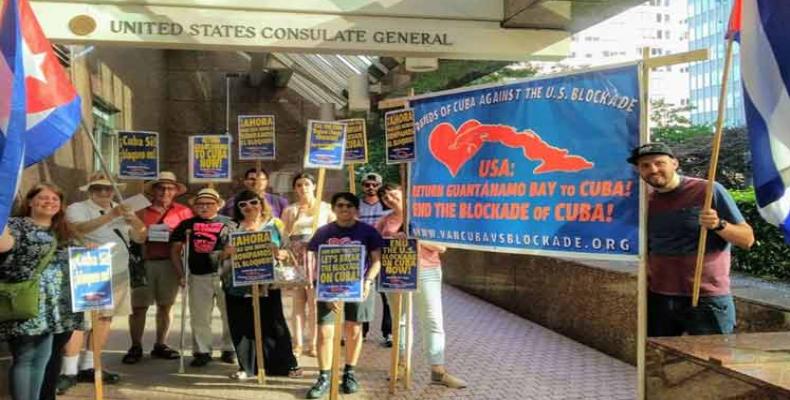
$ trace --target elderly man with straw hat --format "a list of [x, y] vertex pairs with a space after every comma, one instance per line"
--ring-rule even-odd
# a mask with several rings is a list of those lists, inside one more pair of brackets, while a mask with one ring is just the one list
[[[188, 296], [190, 324], [193, 335], [193, 359], [191, 366], [202, 367], [212, 360], [212, 352], [213, 336], [211, 327], [212, 313], [215, 304], [220, 311], [223, 322], [222, 349], [221, 360], [227, 363], [236, 363], [235, 353], [227, 321], [227, 312], [224, 294], [221, 284], [219, 269], [221, 260], [230, 256], [225, 251], [230, 242], [230, 235], [236, 228], [236, 224], [229, 218], [218, 213], [225, 203], [214, 188], [203, 188], [190, 202], [196, 215], [192, 218], [182, 221], [174, 231], [171, 240], [171, 260], [179, 277], [181, 286], [186, 286], [186, 271], [188, 267]], [[181, 251], [188, 240], [188, 265], [182, 265]]]
[[139, 363], [143, 355], [142, 339], [145, 328], [146, 316], [149, 306], [156, 304], [156, 341], [151, 352], [151, 357], [167, 359], [179, 359], [179, 353], [165, 344], [171, 322], [171, 309], [176, 299], [179, 287], [178, 277], [170, 261], [170, 235], [173, 229], [184, 220], [191, 218], [193, 214], [190, 208], [175, 202], [176, 198], [187, 192], [187, 186], [178, 182], [174, 173], [167, 171], [161, 171], [157, 179], [146, 183], [145, 192], [151, 200], [152, 204], [138, 213], [148, 230], [143, 252], [147, 282], [146, 286], [135, 288], [132, 293], [132, 314], [129, 318], [130, 333], [132, 345], [121, 361], [127, 364]]
[[[95, 340], [98, 348], [103, 348], [108, 337], [113, 316], [128, 316], [132, 312], [129, 273], [129, 251], [130, 241], [141, 243], [145, 240], [146, 227], [128, 206], [113, 202], [114, 195], [113, 182], [104, 173], [95, 173], [89, 178], [89, 182], [79, 189], [89, 195], [87, 200], [71, 204], [66, 211], [66, 218], [87, 244], [110, 245], [112, 256], [112, 280], [114, 309], [101, 312], [97, 323], [93, 325], [88, 336], [88, 345], [80, 352], [83, 347], [83, 333], [76, 330], [65, 348], [61, 376], [58, 383], [59, 392], [63, 393], [77, 382], [93, 382], [94, 377], [92, 345]], [[119, 375], [103, 370], [103, 380], [108, 383], [116, 383], [119, 379]]]

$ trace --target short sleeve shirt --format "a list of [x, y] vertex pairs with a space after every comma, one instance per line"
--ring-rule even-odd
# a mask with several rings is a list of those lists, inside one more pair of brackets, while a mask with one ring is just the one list
[[218, 272], [218, 253], [229, 243], [230, 235], [235, 229], [236, 224], [226, 216], [219, 215], [212, 219], [206, 219], [195, 217], [182, 221], [171, 234], [171, 243], [186, 242], [186, 231], [190, 229], [189, 256], [188, 254], [189, 273], [196, 275], [204, 275]]
[[380, 249], [384, 244], [381, 236], [375, 228], [365, 223], [357, 222], [353, 225], [349, 227], [341, 227], [336, 222], [332, 222], [318, 229], [309, 242], [308, 247], [310, 251], [317, 252], [320, 245], [325, 244], [332, 244], [336, 245], [349, 244], [361, 244], [365, 246], [366, 252], [365, 269], [369, 268], [371, 263], [370, 256], [371, 252]]
[[[147, 227], [154, 224], [165, 224], [170, 228], [171, 232], [183, 220], [193, 217], [193, 214], [190, 208], [178, 203], [173, 203], [169, 209], [163, 213], [152, 206], [150, 206], [143, 210], [138, 215]], [[147, 241], [145, 247], [145, 259], [150, 260], [169, 259], [170, 251], [170, 247], [168, 243], [152, 242]]]
[[[128, 250], [130, 225], [125, 222], [123, 218], [119, 217], [114, 219], [109, 223], [101, 226], [87, 233], [83, 236], [86, 241], [102, 245], [110, 244], [113, 262], [112, 266], [113, 274], [126, 274], [128, 270], [129, 256]], [[111, 212], [111, 208], [105, 209], [100, 206], [91, 200], [87, 200], [80, 202], [71, 204], [66, 210], [66, 217], [69, 222], [73, 224], [86, 222], [101, 217], [103, 214]], [[113, 202], [112, 207], [116, 206]]]

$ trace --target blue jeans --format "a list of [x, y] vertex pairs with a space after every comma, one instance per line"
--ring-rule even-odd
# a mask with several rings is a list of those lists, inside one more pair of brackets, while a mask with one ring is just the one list
[[732, 295], [700, 297], [698, 307], [691, 307], [691, 296], [675, 296], [665, 295], [648, 292], [648, 336], [679, 336], [685, 333], [692, 335], [733, 334], [736, 319], [734, 303]]
[[12, 400], [31, 400], [38, 399], [44, 379], [46, 368], [52, 352], [53, 334], [48, 334], [32, 336], [20, 336], [8, 340], [13, 362], [9, 372], [10, 391]]

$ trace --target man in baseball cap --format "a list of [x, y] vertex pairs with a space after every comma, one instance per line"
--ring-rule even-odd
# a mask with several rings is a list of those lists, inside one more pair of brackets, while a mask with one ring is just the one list
[[[679, 163], [670, 147], [662, 143], [648, 143], [633, 149], [627, 161], [635, 166], [641, 177], [650, 187], [648, 198], [648, 336], [679, 336], [685, 333], [692, 335], [729, 334], [733, 332], [735, 321], [735, 307], [731, 293], [729, 274], [731, 258], [730, 249], [732, 244], [748, 250], [754, 242], [753, 230], [745, 221], [731, 196], [721, 184], [714, 183], [713, 208], [703, 209], [707, 180], [679, 175], [677, 171]], [[708, 229], [707, 241], [698, 308], [691, 305], [697, 250], [701, 227]]]

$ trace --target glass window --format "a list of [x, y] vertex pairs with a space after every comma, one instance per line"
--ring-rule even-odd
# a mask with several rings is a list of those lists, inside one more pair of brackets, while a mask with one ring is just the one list
[[[117, 135], [115, 132], [115, 114], [118, 112], [110, 106], [105, 105], [103, 101], [97, 101], [93, 106], [92, 112], [94, 121], [93, 136], [97, 146], [110, 172], [113, 173], [117, 172], [117, 152], [118, 148], [117, 139]], [[94, 151], [94, 170], [98, 171], [102, 169], [100, 160], [98, 155]]]

